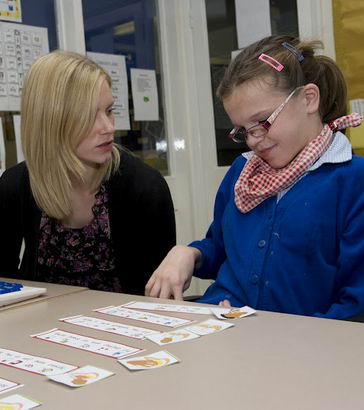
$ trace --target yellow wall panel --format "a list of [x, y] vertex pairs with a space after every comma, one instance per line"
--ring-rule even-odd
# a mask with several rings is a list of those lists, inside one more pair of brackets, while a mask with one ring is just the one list
[[[349, 101], [356, 99], [363, 99], [364, 104], [364, 48], [363, 44], [364, 34], [364, 1], [360, 0], [332, 0], [333, 9], [335, 42], [336, 50], [336, 59], [345, 76], [348, 86], [348, 95]], [[364, 147], [364, 127], [363, 125], [355, 129], [351, 129], [347, 134], [351, 140], [353, 147], [361, 154]]]

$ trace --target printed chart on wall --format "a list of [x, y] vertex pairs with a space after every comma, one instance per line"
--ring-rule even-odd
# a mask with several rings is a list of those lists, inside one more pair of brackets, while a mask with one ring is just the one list
[[126, 68], [125, 56], [101, 53], [87, 52], [87, 56], [98, 64], [110, 75], [112, 82], [112, 93], [115, 101], [114, 106], [115, 128], [118, 130], [130, 130], [129, 106], [128, 95], [128, 86]]
[[20, 111], [20, 96], [25, 74], [35, 59], [49, 52], [48, 37], [47, 28], [23, 25], [19, 24], [0, 22], [0, 111]]
[[6, 20], [16, 22], [21, 22], [22, 20], [21, 9], [21, 4], [20, 0], [0, 0], [0, 19], [2, 20]]

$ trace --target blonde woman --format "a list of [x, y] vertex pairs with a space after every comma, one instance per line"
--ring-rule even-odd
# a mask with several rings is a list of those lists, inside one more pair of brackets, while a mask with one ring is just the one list
[[[21, 132], [25, 161], [6, 171], [0, 179], [0, 225], [6, 238], [2, 251], [2, 276], [85, 286], [94, 289], [141, 294], [150, 275], [175, 242], [175, 225], [172, 201], [166, 182], [159, 173], [113, 143], [114, 125], [113, 107], [114, 101], [111, 90], [111, 79], [103, 69], [85, 56], [65, 51], [55, 51], [37, 60], [28, 72], [22, 94], [21, 113]], [[25, 251], [19, 268], [19, 253], [23, 238], [25, 242]]]

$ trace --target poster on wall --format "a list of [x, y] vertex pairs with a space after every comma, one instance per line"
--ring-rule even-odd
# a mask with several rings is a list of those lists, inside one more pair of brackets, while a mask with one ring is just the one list
[[16, 145], [17, 163], [24, 161], [24, 155], [22, 150], [21, 137], [21, 116], [19, 115], [15, 115], [13, 116], [14, 128], [15, 139]]
[[243, 48], [250, 44], [267, 36], [271, 35], [270, 6], [270, 0], [256, 0], [252, 1], [240, 0], [235, 0], [235, 8], [238, 45], [239, 49]]
[[25, 74], [35, 59], [49, 52], [48, 37], [47, 28], [0, 22], [0, 111], [20, 111], [20, 96]]
[[21, 7], [21, 1], [19, 0], [0, 0], [0, 20], [5, 20], [15, 22], [21, 22], [22, 20]]
[[156, 82], [156, 75], [155, 70], [141, 69], [131, 69], [131, 76], [132, 94], [134, 106], [134, 117], [135, 121], [159, 121], [159, 111], [158, 94]]
[[87, 56], [101, 66], [110, 76], [112, 80], [112, 93], [115, 101], [114, 106], [115, 128], [118, 130], [130, 130], [129, 106], [128, 93], [128, 86], [127, 77], [125, 56], [121, 55], [106, 54], [102, 53], [87, 52]]

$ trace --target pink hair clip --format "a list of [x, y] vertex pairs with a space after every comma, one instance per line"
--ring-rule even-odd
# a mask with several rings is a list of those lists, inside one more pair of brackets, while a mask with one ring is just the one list
[[272, 67], [276, 70], [280, 72], [284, 67], [282, 64], [272, 57], [263, 53], [257, 58], [260, 60], [264, 62]]

